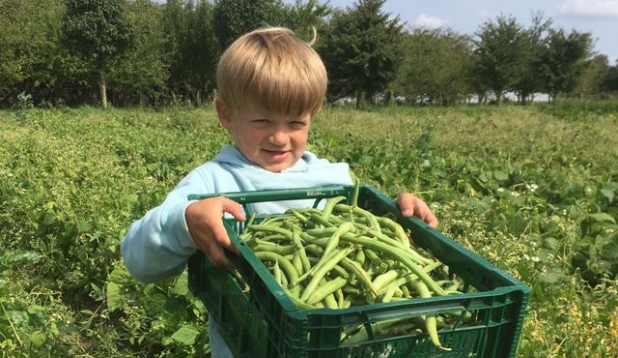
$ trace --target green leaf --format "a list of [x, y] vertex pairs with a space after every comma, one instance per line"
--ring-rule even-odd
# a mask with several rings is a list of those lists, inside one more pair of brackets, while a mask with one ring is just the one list
[[170, 336], [176, 341], [183, 344], [188, 345], [193, 345], [200, 333], [198, 329], [193, 325], [184, 325], [174, 333]]
[[92, 224], [89, 222], [85, 220], [78, 220], [77, 223], [77, 229], [79, 233], [83, 233], [88, 232], [92, 229]]
[[121, 283], [126, 282], [132, 280], [132, 279], [125, 266], [123, 265], [117, 265], [109, 275], [108, 277], [108, 281], [112, 281], [117, 283]]
[[547, 285], [552, 285], [557, 284], [564, 278], [564, 274], [556, 272], [549, 272], [540, 278], [540, 282]]
[[175, 280], [171, 293], [175, 295], [181, 296], [185, 296], [189, 294], [188, 282], [188, 278], [185, 272], [183, 275], [182, 275]]
[[126, 199], [127, 203], [132, 204], [134, 204], [138, 202], [139, 198], [136, 194], [131, 194], [126, 197]]
[[122, 295], [120, 291], [120, 287], [114, 282], [108, 281], [107, 284], [107, 302], [108, 308], [112, 311], [122, 307], [123, 302]]
[[611, 204], [613, 202], [615, 195], [614, 191], [609, 189], [601, 189], [600, 192], [601, 192], [603, 196], [607, 198], [609, 203]]
[[46, 213], [43, 219], [43, 223], [48, 226], [52, 224], [53, 224], [57, 217], [55, 213], [52, 211]]
[[2, 258], [5, 260], [7, 265], [13, 264], [28, 263], [36, 263], [46, 256], [34, 251], [16, 251], [9, 253], [4, 253]]
[[589, 215], [589, 217], [595, 221], [600, 223], [602, 222], [607, 223], [611, 223], [616, 224], [614, 217], [606, 213], [594, 213]]
[[548, 237], [544, 239], [544, 246], [552, 250], [556, 250], [560, 247], [560, 243], [559, 242], [556, 238], [552, 237]]
[[155, 315], [166, 309], [164, 308], [167, 301], [167, 297], [162, 294], [155, 293], [153, 294], [149, 294], [145, 302], [145, 309], [149, 315]]
[[508, 180], [509, 177], [508, 174], [501, 171], [494, 171], [493, 174], [494, 178], [499, 181], [504, 181]]
[[615, 263], [618, 261], [618, 243], [614, 242], [609, 242], [600, 249], [600, 256], [605, 260]]
[[45, 344], [47, 337], [45, 333], [39, 330], [30, 333], [29, 337], [34, 347], [39, 348], [43, 346]]
[[373, 157], [365, 155], [364, 155], [359, 159], [359, 163], [362, 165], [368, 166], [372, 164], [373, 162]]

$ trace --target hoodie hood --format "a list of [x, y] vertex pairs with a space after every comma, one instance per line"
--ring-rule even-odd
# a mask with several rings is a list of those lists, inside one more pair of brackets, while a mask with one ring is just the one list
[[[271, 172], [253, 164], [234, 146], [227, 146], [221, 150], [220, 154], [214, 159], [220, 166], [232, 173], [242, 191], [294, 189], [303, 188], [313, 188], [331, 185], [353, 185], [348, 163], [331, 163], [327, 160], [319, 158], [311, 152], [305, 152], [301, 159], [291, 167], [281, 172]], [[282, 208], [307, 206], [307, 200], [300, 200], [275, 203], [261, 203], [248, 206], [251, 212], [270, 214], [282, 212]]]

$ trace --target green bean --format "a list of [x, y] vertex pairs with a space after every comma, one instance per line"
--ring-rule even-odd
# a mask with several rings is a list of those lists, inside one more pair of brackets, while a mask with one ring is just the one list
[[342, 288], [342, 292], [347, 295], [344, 297], [349, 298], [359, 296], [361, 296], [365, 292], [360, 289], [356, 287], [349, 285], [346, 286]]
[[[350, 277], [350, 272], [343, 267], [342, 268], [341, 261], [340, 263], [334, 266], [331, 271], [332, 272], [336, 273], [337, 275], [338, 276], [346, 278]], [[320, 258], [316, 257], [311, 257], [310, 256], [309, 261], [315, 264], [319, 262]], [[303, 275], [307, 274], [303, 271]], [[304, 277], [307, 279], [308, 275]]]
[[423, 272], [428, 273], [444, 265], [443, 264], [443, 263], [439, 261], [435, 261], [431, 263], [430, 263], [426, 266], [422, 268]]
[[249, 237], [247, 236], [249, 233], [247, 229], [249, 225], [250, 225], [254, 222], [256, 215], [255, 213], [251, 213], [251, 214], [248, 219], [244, 224], [243, 230], [241, 232], [239, 236], [245, 241], [247, 241], [243, 239]]
[[334, 294], [334, 295], [337, 300], [337, 304], [338, 308], [343, 308], [344, 304], [345, 296], [341, 287], [340, 289], [336, 290]]
[[378, 295], [383, 295], [389, 289], [396, 287], [401, 288], [405, 297], [410, 297], [410, 293], [407, 287], [408, 284], [412, 284], [415, 280], [418, 280], [418, 277], [412, 273], [407, 273], [400, 276], [396, 279], [384, 286], [378, 291]]
[[372, 266], [376, 268], [376, 269], [379, 268], [381, 263], [383, 262], [381, 257], [374, 251], [366, 247], [363, 247], [362, 251], [363, 251], [366, 258], [368, 258]]
[[282, 275], [281, 270], [278, 264], [278, 261], [275, 261], [272, 267], [273, 269], [273, 276], [274, 276], [276, 281], [279, 285], [283, 287], [282, 280]]
[[402, 292], [402, 296], [406, 298], [410, 298], [410, 292], [407, 286], [405, 285], [400, 285], [399, 287], [401, 288]]
[[357, 250], [356, 255], [354, 260], [360, 265], [364, 265], [366, 257], [364, 250]]
[[385, 244], [376, 240], [367, 239], [367, 238], [348, 233], [341, 236], [340, 240], [359, 245], [378, 251], [380, 251], [389, 256], [401, 262], [406, 267], [415, 274], [435, 293], [441, 296], [447, 295], [446, 294], [443, 289], [434, 282], [432, 278], [414, 263], [408, 256], [404, 255], [396, 248]]
[[340, 263], [344, 268], [353, 273], [375, 297], [379, 296], [375, 287], [374, 287], [370, 276], [362, 267], [359, 263], [350, 259], [346, 257], [342, 259]]
[[358, 215], [367, 219], [370, 224], [378, 231], [380, 231], [380, 225], [377, 220], [375, 216], [370, 212], [357, 206], [352, 206], [342, 203], [338, 203], [335, 207], [344, 212], [350, 212], [354, 214]]
[[[446, 351], [450, 351], [452, 349], [442, 346], [441, 341], [440, 343], [437, 327], [437, 319], [435, 315], [425, 315], [424, 319], [426, 325], [426, 329], [431, 341], [437, 347], [441, 349]], [[424, 282], [416, 281], [414, 285], [421, 298], [428, 298], [432, 297], [431, 293], [429, 289]]]
[[[312, 305], [323, 300], [326, 297], [333, 294], [336, 290], [343, 288], [347, 282], [346, 278], [338, 277], [318, 287], [315, 291], [311, 292], [305, 300], [307, 304]], [[299, 299], [303, 300], [304, 293]], [[307, 290], [304, 291], [307, 292]]]
[[318, 246], [323, 247], [327, 246], [327, 245], [330, 240], [330, 236], [321, 237], [317, 237], [307, 232], [302, 232], [299, 234], [301, 239], [311, 244], [317, 245]]
[[318, 300], [323, 302], [325, 307], [331, 309], [339, 309], [339, 306], [337, 301], [335, 297], [334, 298], [334, 293], [330, 293], [330, 294], [326, 296], [321, 300]]
[[260, 223], [259, 225], [254, 224], [254, 225], [249, 226], [249, 230], [254, 231], [260, 231], [265, 232], [278, 233], [283, 235], [291, 239], [292, 237], [292, 232], [289, 230], [282, 228], [282, 227], [269, 224]]
[[372, 282], [374, 288], [379, 291], [380, 289], [388, 284], [394, 280], [399, 276], [399, 272], [395, 270], [392, 269], [388, 271], [375, 277]]
[[290, 213], [295, 217], [302, 223], [307, 223], [309, 220], [310, 219], [298, 210], [294, 209], [289, 209], [291, 210], [286, 211], [286, 213]]
[[328, 220], [332, 212], [335, 205], [342, 201], [344, 201], [348, 198], [345, 196], [338, 196], [332, 198], [328, 200], [324, 207], [322, 211], [322, 217], [327, 220]]
[[393, 326], [401, 324], [404, 319], [397, 318], [371, 323], [368, 328], [365, 324], [361, 324], [355, 327], [352, 327], [344, 331], [342, 335], [342, 340], [346, 343], [351, 343], [356, 344], [364, 342], [369, 339], [369, 331], [370, 329], [375, 339], [375, 337], [379, 336], [379, 333]]
[[337, 226], [333, 223], [331, 223], [328, 219], [324, 218], [321, 214], [317, 213], [311, 213], [310, 218], [316, 225], [316, 227], [326, 227], [326, 228], [330, 227], [334, 227]]
[[314, 309], [319, 307], [317, 305], [311, 306], [313, 305], [309, 305], [302, 301], [298, 299], [298, 297], [293, 294], [290, 290], [284, 287], [284, 291], [295, 305], [300, 308], [303, 309]]
[[335, 226], [331, 227], [315, 228], [311, 228], [304, 231], [307, 234], [315, 238], [324, 238], [329, 237], [339, 228]]
[[326, 259], [327, 261], [329, 254], [335, 250], [339, 243], [340, 236], [346, 233], [354, 231], [354, 225], [350, 223], [345, 223], [338, 227], [338, 228], [331, 236], [329, 241], [324, 249], [324, 252], [322, 258], [315, 266], [313, 270], [317, 270], [323, 264]]
[[311, 255], [315, 257], [321, 257], [323, 254], [324, 250], [321, 246], [314, 244], [311, 244], [304, 246], [305, 251]]
[[301, 262], [302, 270], [304, 272], [309, 271], [311, 268], [305, 249], [305, 248], [302, 243], [300, 236], [296, 228], [293, 228], [292, 233], [292, 237], [294, 244], [295, 245]]
[[[348, 247], [341, 250], [335, 252], [330, 259], [326, 260], [315, 272], [312, 278], [307, 285], [304, 290], [304, 291], [300, 297], [301, 300], [306, 301], [309, 297], [317, 288], [321, 280], [326, 274], [328, 272], [344, 258], [355, 249], [352, 247]], [[317, 265], [312, 268], [318, 267]]]
[[299, 254], [296, 250], [292, 256], [292, 260], [291, 261], [294, 267], [299, 274], [299, 275], [303, 273], [304, 272], [303, 265], [301, 261], [300, 255]]
[[387, 228], [393, 232], [403, 245], [408, 246], [410, 245], [410, 240], [405, 232], [401, 226], [395, 221], [389, 218], [383, 217], [377, 217], [376, 219], [380, 224], [383, 228]]
[[401, 292], [401, 289], [398, 287], [391, 287], [387, 289], [385, 294], [382, 297], [382, 301], [383, 303], [387, 303], [390, 302], [398, 290]]
[[356, 225], [364, 234], [368, 234], [376, 239], [385, 243], [391, 246], [397, 247], [403, 250], [407, 254], [416, 262], [423, 265], [428, 264], [434, 262], [434, 260], [429, 259], [419, 254], [418, 252], [411, 248], [409, 244], [405, 245], [398, 241], [393, 239], [381, 232], [379, 232], [372, 228], [366, 226], [360, 225]]
[[[286, 274], [288, 278], [288, 282], [292, 282], [297, 279], [299, 275], [294, 266], [291, 262], [282, 256], [278, 254], [271, 252], [264, 251], [260, 251], [254, 253], [258, 259], [263, 261], [278, 262], [282, 270]], [[290, 290], [294, 295], [299, 296], [300, 294], [300, 287], [295, 287]]]
[[272, 244], [274, 245], [263, 244], [259, 244], [254, 247], [251, 249], [255, 252], [262, 251], [268, 251], [276, 253], [283, 256], [292, 254], [296, 252], [296, 247], [295, 247], [291, 245], [285, 245], [287, 246]]

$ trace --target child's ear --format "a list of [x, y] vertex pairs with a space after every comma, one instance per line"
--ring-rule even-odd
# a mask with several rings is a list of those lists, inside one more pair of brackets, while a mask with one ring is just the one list
[[218, 116], [220, 122], [224, 128], [229, 129], [231, 128], [231, 121], [228, 115], [228, 112], [226, 108], [225, 104], [221, 99], [217, 98], [216, 97], [215, 102], [216, 109]]

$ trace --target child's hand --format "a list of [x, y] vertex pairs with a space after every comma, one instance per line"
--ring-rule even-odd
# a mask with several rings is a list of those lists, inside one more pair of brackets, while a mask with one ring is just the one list
[[419, 198], [409, 193], [405, 192], [401, 193], [397, 199], [397, 203], [403, 215], [407, 217], [413, 216], [413, 215], [418, 217], [434, 228], [437, 228], [438, 224], [438, 220], [434, 214], [425, 202]]
[[243, 222], [245, 219], [241, 206], [233, 200], [222, 197], [215, 197], [198, 201], [191, 204], [185, 209], [185, 218], [189, 232], [198, 248], [203, 252], [214, 266], [219, 267], [227, 267], [230, 265], [223, 250], [224, 248], [238, 254], [237, 249], [232, 243], [223, 224], [222, 219], [224, 213], [229, 213], [236, 219]]

